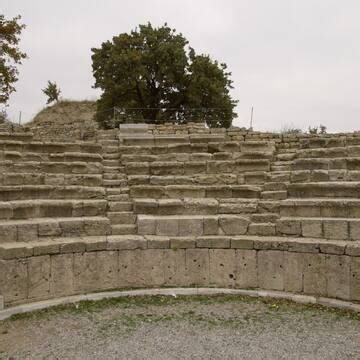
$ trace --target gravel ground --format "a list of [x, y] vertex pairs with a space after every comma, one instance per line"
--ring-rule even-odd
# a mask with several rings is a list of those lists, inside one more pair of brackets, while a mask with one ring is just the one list
[[156, 296], [154, 297], [115, 299], [64, 306], [14, 317], [0, 323], [0, 359], [215, 359], [360, 359], [360, 315], [312, 306], [304, 306], [284, 301], [264, 299], [255, 299], [233, 296], [199, 297], [182, 297], [172, 298]]

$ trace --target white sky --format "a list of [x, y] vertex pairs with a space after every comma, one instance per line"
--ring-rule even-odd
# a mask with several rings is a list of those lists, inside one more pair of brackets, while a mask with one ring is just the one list
[[14, 121], [21, 110], [23, 120], [28, 121], [45, 105], [46, 97], [41, 91], [49, 80], [56, 81], [60, 87], [64, 98], [77, 99], [95, 99], [100, 93], [92, 88], [94, 82], [91, 69], [91, 47], [99, 47], [101, 43], [123, 32], [128, 32], [139, 24], [150, 22], [157, 27], [166, 22], [186, 37], [198, 53], [208, 53], [215, 59], [227, 64], [234, 82], [233, 97], [239, 100], [235, 125], [249, 127], [250, 107], [254, 105], [254, 128], [258, 130], [276, 130], [285, 125], [292, 125], [305, 129], [310, 125], [325, 124], [330, 131], [351, 131], [360, 129], [360, 0], [232, 0], [215, 1], [211, 0], [139, 0], [135, 1], [113, 0], [1, 0], [1, 9], [7, 19], [20, 14], [27, 27], [23, 33], [20, 48], [30, 56], [20, 68], [20, 79], [16, 85], [17, 91], [11, 96], [8, 112]]

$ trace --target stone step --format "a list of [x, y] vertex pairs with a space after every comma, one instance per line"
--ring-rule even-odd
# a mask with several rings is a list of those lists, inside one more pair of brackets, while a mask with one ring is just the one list
[[62, 218], [34, 218], [27, 220], [16, 220], [0, 221], [0, 243], [16, 242], [19, 241], [25, 242], [36, 241], [42, 238], [69, 236], [85, 236], [106, 235], [110, 233], [110, 222], [108, 218], [104, 217], [66, 217]]
[[268, 160], [249, 159], [238, 159], [240, 160], [228, 161], [207, 161], [169, 162], [128, 162], [125, 166], [125, 172], [129, 175], [163, 175], [167, 176], [172, 175], [187, 175], [196, 173], [197, 174], [201, 173], [206, 174], [231, 173], [231, 174], [255, 171], [269, 171], [270, 167], [270, 164]]
[[277, 234], [287, 236], [287, 235], [308, 237], [319, 238], [323, 238], [333, 240], [360, 240], [360, 219], [337, 218], [315, 217], [281, 217], [276, 224], [276, 230]]
[[[107, 195], [107, 200], [110, 201], [129, 201], [129, 195], [127, 194], [118, 194], [116, 195]], [[110, 190], [109, 188], [106, 190]]]
[[120, 211], [132, 211], [133, 209], [133, 203], [129, 201], [109, 201], [108, 204], [109, 211], [115, 211], [113, 212]]
[[360, 170], [353, 170], [339, 169], [337, 170], [302, 170], [292, 171], [290, 175], [290, 182], [312, 182], [335, 181], [360, 181]]
[[106, 160], [118, 160], [120, 159], [120, 155], [117, 153], [104, 153], [103, 155], [103, 159]]
[[120, 164], [119, 160], [103, 160], [103, 164], [104, 168], [107, 167], [118, 167]]
[[72, 153], [72, 152], [79, 153], [85, 153], [102, 154], [102, 145], [90, 142], [73, 143], [55, 142], [27, 142], [8, 140], [4, 140], [0, 139], [0, 151], [15, 151], [23, 153], [51, 154]]
[[358, 136], [331, 137], [323, 137], [311, 137], [304, 139], [300, 139], [300, 147], [303, 149], [329, 148], [340, 147], [352, 146], [356, 145], [360, 145], [360, 137]]
[[277, 191], [262, 191], [261, 196], [262, 199], [267, 200], [283, 200], [287, 198], [287, 191], [285, 190], [279, 190]]
[[313, 198], [311, 199], [288, 199], [280, 202], [279, 205], [280, 215], [290, 217], [331, 217], [356, 218], [360, 218], [360, 199], [356, 198]]
[[101, 162], [44, 162], [34, 161], [22, 162], [2, 161], [0, 159], [0, 167], [1, 173], [7, 172], [20, 173], [29, 173], [33, 172], [37, 173], [56, 174], [103, 174], [103, 167]]
[[352, 170], [360, 170], [360, 157], [340, 157], [336, 158], [311, 158], [295, 159], [291, 167], [292, 170], [337, 170], [341, 169]]
[[103, 181], [103, 185], [106, 187], [119, 187], [126, 186], [127, 184], [127, 180], [121, 179], [116, 179], [108, 180], [104, 179]]
[[95, 162], [99, 163], [102, 162], [102, 155], [95, 153], [70, 152], [58, 153], [40, 153], [20, 151], [0, 151], [0, 161], [4, 161], [8, 160], [15, 163], [38, 162]]
[[32, 133], [8, 132], [0, 132], [0, 140], [6, 140], [21, 141], [28, 142], [32, 141], [33, 135]]
[[107, 216], [110, 220], [111, 224], [134, 224], [136, 220], [136, 216], [132, 211], [128, 211], [112, 212], [112, 211], [107, 213]]
[[114, 173], [116, 174], [124, 172], [121, 170], [123, 170], [121, 166], [104, 166], [103, 168], [103, 172], [106, 173]]
[[111, 227], [111, 231], [112, 235], [119, 235], [136, 234], [137, 232], [137, 225], [135, 224], [112, 224]]
[[8, 172], [4, 171], [3, 173], [0, 173], [0, 186], [7, 186], [30, 185], [53, 185], [64, 186], [68, 185], [89, 186], [96, 186], [94, 187], [102, 186], [102, 174], [51, 174], [35, 172], [23, 172], [25, 173], [17, 172]]
[[182, 175], [171, 175], [167, 176], [161, 175], [130, 175], [127, 177], [129, 186], [138, 185], [210, 185], [230, 185], [261, 184], [265, 183], [267, 180], [267, 176], [266, 172], [245, 172], [240, 174], [221, 173], [217, 174], [204, 174]]
[[127, 180], [127, 179], [126, 175], [119, 173], [104, 173], [103, 175], [103, 179], [108, 180]]
[[208, 186], [183, 185], [153, 186], [139, 185], [139, 186], [130, 186], [130, 196], [133, 198], [151, 198], [155, 199], [166, 198], [240, 198], [260, 198], [261, 188], [257, 186], [245, 185], [228, 185], [218, 186], [214, 185]]
[[157, 215], [204, 215], [227, 214], [250, 214], [257, 211], [257, 201], [250, 199], [223, 199], [219, 200], [212, 198], [187, 198], [183, 199], [177, 198], [172, 199], [133, 199], [134, 213], [138, 214]]
[[356, 157], [360, 157], [360, 145], [355, 146], [341, 147], [326, 148], [304, 149], [298, 150], [297, 155], [298, 158], [325, 158], [332, 159], [337, 158]]
[[241, 235], [247, 233], [249, 225], [249, 219], [243, 216], [235, 215], [187, 215], [165, 216], [141, 215], [137, 215], [137, 222], [138, 234], [143, 235], [180, 236], [192, 236], [215, 235]]
[[100, 142], [101, 143], [103, 147], [108, 147], [108, 146], [112, 147], [117, 146], [119, 145], [119, 141], [118, 140], [108, 139], [101, 139]]
[[210, 144], [172, 144], [165, 146], [158, 146], [152, 145], [154, 146], [131, 146], [119, 145], [119, 153], [122, 154], [129, 154], [129, 155], [133, 154], [154, 155], [164, 154], [169, 153], [205, 153], [209, 152]]
[[325, 197], [332, 198], [330, 197], [339, 198], [345, 197], [348, 198], [360, 198], [360, 182], [317, 182], [315, 183], [297, 183], [289, 184], [288, 189], [288, 196], [295, 198], [312, 198]]
[[[218, 236], [182, 237], [152, 236], [143, 236], [126, 234], [120, 235], [69, 237], [55, 237], [51, 240], [42, 239], [41, 241], [4, 243], [0, 244], [0, 259], [5, 260], [27, 258], [34, 256], [47, 255], [91, 252], [96, 251], [128, 249], [191, 249], [195, 248], [202, 249], [216, 249], [253, 250], [270, 250], [287, 251], [289, 255], [296, 252], [298, 257], [302, 254], [301, 259], [311, 259], [314, 254], [325, 254], [332, 255], [334, 259], [342, 255], [357, 257], [359, 251], [360, 241], [351, 242], [313, 238], [284, 237], [276, 236], [265, 237], [249, 235], [231, 236], [222, 235]], [[295, 265], [290, 262], [285, 262], [280, 268], [285, 265], [285, 271], [290, 271]], [[326, 281], [331, 281], [334, 277], [331, 271]], [[249, 252], [249, 259], [255, 260], [253, 252]], [[243, 272], [243, 268], [239, 269], [239, 273]], [[340, 270], [343, 263], [339, 263]], [[339, 283], [336, 279], [334, 285]], [[331, 256], [326, 259], [331, 259]]]
[[106, 200], [41, 200], [38, 199], [34, 200], [25, 200], [0, 202], [0, 219], [2, 220], [35, 218], [48, 217], [68, 217], [91, 216], [96, 216], [105, 215], [107, 204]]
[[100, 187], [72, 186], [62, 186], [40, 185], [33, 186], [31, 185], [23, 185], [19, 186], [0, 186], [0, 199], [3, 201], [22, 200], [39, 199], [103, 199], [105, 195], [105, 191], [104, 188]]

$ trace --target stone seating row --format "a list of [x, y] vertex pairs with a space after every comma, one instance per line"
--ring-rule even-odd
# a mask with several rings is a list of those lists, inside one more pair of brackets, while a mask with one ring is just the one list
[[208, 185], [210, 186], [202, 185], [167, 185], [163, 186], [157, 185], [138, 185], [136, 186], [131, 186], [129, 193], [132, 198], [151, 198], [155, 199], [166, 198], [260, 198], [261, 192], [261, 187], [254, 185]]
[[83, 142], [79, 143], [67, 143], [61, 142], [62, 143], [53, 142], [25, 142], [21, 139], [22, 140], [12, 140], [17, 137], [10, 134], [6, 137], [9, 139], [3, 139], [0, 132], [0, 151], [17, 151], [23, 153], [33, 153], [42, 154], [49, 153], [47, 154], [68, 153], [79, 153], [98, 154], [102, 154], [103, 150], [101, 144]]
[[356, 145], [360, 145], [360, 136], [352, 136], [346, 135], [338, 137], [328, 137], [324, 136], [318, 137], [309, 137], [304, 139], [300, 139], [300, 148], [306, 149], [307, 148], [314, 148], [312, 149], [321, 148], [327, 148], [340, 147]]
[[235, 153], [262, 152], [267, 153], [275, 150], [274, 144], [265, 141], [259, 142], [251, 141], [247, 142], [229, 141], [224, 141], [220, 142], [210, 142], [182, 144], [171, 143], [167, 145], [135, 145], [113, 144], [114, 147], [117, 148], [120, 154], [125, 155], [137, 154], [142, 155], [151, 155], [172, 154], [170, 153], [181, 154], [204, 153], [215, 154], [220, 152]]
[[175, 161], [171, 162], [143, 162], [139, 163], [135, 162], [127, 162], [125, 165], [125, 170], [127, 175], [189, 175], [196, 173], [197, 174], [208, 174], [229, 173], [234, 174], [253, 171], [270, 171], [270, 163], [268, 160], [250, 159], [239, 159], [232, 161], [195, 161], [179, 162]]
[[1, 201], [25, 200], [36, 199], [103, 199], [105, 196], [105, 191], [103, 187], [85, 186], [69, 186], [35, 185], [21, 185], [19, 186], [0, 186], [0, 197]]
[[293, 160], [291, 166], [291, 170], [337, 170], [341, 169], [354, 170], [360, 170], [360, 157], [348, 157], [344, 158], [340, 157], [338, 158], [305, 158], [297, 159]]
[[0, 220], [21, 219], [37, 218], [48, 217], [72, 217], [105, 215], [107, 206], [107, 202], [105, 199], [99, 200], [51, 200], [38, 199], [34, 200], [4, 201], [0, 202]]
[[103, 165], [99, 162], [48, 162], [30, 161], [17, 163], [12, 161], [0, 161], [0, 168], [2, 175], [6, 172], [19, 173], [29, 173], [33, 172], [42, 173], [46, 173], [79, 174], [102, 174], [103, 170]]
[[129, 186], [138, 185], [227, 185], [264, 184], [268, 179], [268, 174], [263, 171], [257, 171], [253, 172], [246, 172], [239, 174], [224, 173], [210, 174], [197, 174], [199, 173], [188, 175], [131, 175], [127, 176], [128, 184]]
[[36, 162], [100, 162], [101, 164], [102, 158], [101, 154], [95, 153], [67, 152], [61, 153], [40, 153], [17, 151], [0, 151], [0, 161], [10, 160], [16, 163], [21, 162], [35, 161]]
[[277, 218], [275, 214], [271, 214], [271, 222], [258, 222], [269, 219], [265, 217], [261, 220], [250, 216], [233, 214], [205, 215], [177, 215], [137, 215], [137, 224], [138, 234], [143, 235], [190, 236], [217, 235], [242, 235], [246, 234], [251, 235], [274, 236], [295, 236], [330, 239], [345, 240], [360, 240], [360, 219], [356, 218], [351, 219], [345, 218], [315, 218], [285, 217]]
[[72, 237], [81, 236], [104, 235], [110, 234], [110, 222], [106, 217], [96, 216], [82, 216], [80, 217], [61, 217], [24, 219], [20, 220], [1, 220], [0, 225], [0, 243], [25, 242], [29, 242], [41, 240], [47, 240], [53, 237]]
[[64, 186], [68, 185], [89, 186], [101, 187], [103, 184], [103, 178], [102, 174], [68, 174], [32, 172], [5, 172], [0, 175], [0, 186], [7, 186], [30, 185], [51, 185]]

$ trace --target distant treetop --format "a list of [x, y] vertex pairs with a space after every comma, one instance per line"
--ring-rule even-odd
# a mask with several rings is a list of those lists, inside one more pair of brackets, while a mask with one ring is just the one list
[[234, 108], [238, 102], [231, 98], [230, 93], [232, 86], [231, 73], [226, 71], [226, 65], [211, 59], [209, 55], [197, 55], [194, 49], [188, 46], [188, 42], [183, 35], [165, 24], [159, 28], [155, 28], [149, 23], [137, 28], [129, 33], [122, 33], [103, 43], [100, 48], [92, 48], [92, 66], [95, 79], [94, 87], [104, 90], [97, 104], [97, 112], [96, 117], [100, 124], [105, 128], [114, 126], [114, 107], [123, 109], [123, 121], [145, 121], [155, 123], [170, 121], [180, 123], [188, 121], [206, 121], [210, 127], [229, 127], [235, 115]]

